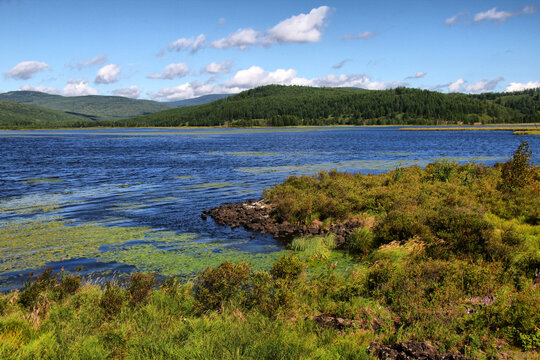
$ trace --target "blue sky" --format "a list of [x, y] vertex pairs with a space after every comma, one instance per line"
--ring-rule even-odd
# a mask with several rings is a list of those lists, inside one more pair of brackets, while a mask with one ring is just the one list
[[489, 91], [508, 91], [540, 86], [540, 4], [533, 1], [348, 1], [137, 1], [0, 0], [0, 93], [15, 90], [35, 90], [70, 96], [91, 94], [124, 96], [165, 101], [184, 99], [214, 93], [232, 93], [271, 83], [319, 86], [348, 86], [377, 89], [405, 86], [449, 92], [479, 93]]

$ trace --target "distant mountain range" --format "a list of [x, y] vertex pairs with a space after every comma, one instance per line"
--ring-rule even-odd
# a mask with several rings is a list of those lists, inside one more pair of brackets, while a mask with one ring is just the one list
[[[84, 96], [68, 97], [32, 91], [14, 91], [0, 94], [0, 101], [36, 106], [42, 108], [52, 110], [72, 116], [71, 117], [53, 116], [46, 116], [40, 121], [64, 121], [64, 119], [89, 120], [110, 120], [121, 119], [145, 115], [172, 108], [203, 104], [229, 96], [225, 94], [206, 95], [196, 98], [170, 102], [161, 102], [146, 100], [130, 99], [130, 98], [115, 96]], [[15, 107], [2, 104], [0, 112], [4, 115], [4, 120], [8, 118], [8, 111], [15, 111]], [[43, 110], [36, 110], [33, 112], [28, 108], [24, 111], [20, 108], [18, 108], [26, 114], [32, 113], [35, 115], [39, 113], [44, 114]], [[10, 115], [14, 119], [19, 117], [15, 115]]]

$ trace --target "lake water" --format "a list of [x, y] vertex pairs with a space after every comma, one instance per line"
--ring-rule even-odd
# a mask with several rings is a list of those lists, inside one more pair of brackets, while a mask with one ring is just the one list
[[[130, 129], [31, 131], [0, 131], [0, 291], [19, 286], [31, 271], [38, 272], [45, 267], [75, 271], [78, 267], [83, 275], [110, 276], [112, 272], [153, 271], [168, 275], [188, 275], [227, 259], [240, 259], [266, 266], [284, 251], [282, 245], [269, 236], [255, 235], [241, 229], [232, 230], [200, 217], [202, 211], [225, 203], [260, 198], [263, 190], [293, 174], [309, 174], [332, 169], [354, 172], [377, 173], [415, 164], [422, 166], [441, 159], [463, 163], [472, 161], [490, 164], [507, 160], [522, 140], [526, 140], [535, 154], [540, 154], [540, 136], [514, 136], [511, 131], [399, 131], [397, 127], [363, 128], [215, 129]], [[533, 161], [540, 164], [540, 157], [535, 155]]]

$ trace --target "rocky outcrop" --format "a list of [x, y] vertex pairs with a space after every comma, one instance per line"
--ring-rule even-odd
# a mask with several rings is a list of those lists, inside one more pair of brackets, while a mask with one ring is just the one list
[[469, 358], [459, 354], [440, 354], [437, 348], [425, 342], [410, 341], [390, 345], [386, 345], [375, 343], [370, 344], [369, 349], [370, 353], [380, 359], [387, 360], [411, 360], [415, 359], [432, 360], [471, 360]]
[[300, 236], [309, 236], [324, 235], [328, 233], [335, 233], [338, 244], [343, 244], [350, 233], [363, 224], [358, 221], [350, 221], [332, 224], [329, 228], [323, 228], [321, 222], [316, 220], [308, 225], [299, 225], [291, 224], [286, 221], [280, 223], [275, 221], [271, 215], [271, 207], [260, 200], [251, 200], [245, 202], [234, 204], [227, 204], [208, 210], [204, 211], [201, 216], [204, 220], [210, 215], [219, 225], [226, 225], [232, 228], [243, 227], [248, 230], [258, 232], [263, 234], [268, 233], [278, 239], [288, 243], [294, 238]]

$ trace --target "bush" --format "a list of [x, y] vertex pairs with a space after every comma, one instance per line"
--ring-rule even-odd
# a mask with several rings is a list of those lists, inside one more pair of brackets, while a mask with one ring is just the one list
[[428, 218], [427, 223], [435, 237], [441, 241], [434, 242], [428, 246], [428, 253], [434, 256], [444, 258], [448, 257], [449, 253], [475, 258], [488, 258], [487, 244], [492, 235], [492, 226], [481, 216], [477, 213], [464, 209], [447, 207], [443, 207], [432, 217]]
[[435, 181], [448, 182], [458, 165], [454, 162], [443, 161], [439, 161], [434, 163], [429, 164], [426, 168], [426, 172], [428, 175], [430, 180]]
[[305, 264], [300, 260], [298, 256], [294, 254], [289, 254], [291, 255], [284, 256], [277, 260], [273, 265], [270, 272], [274, 279], [283, 279], [291, 282], [297, 280], [303, 272], [305, 268]]
[[45, 269], [36, 279], [32, 279], [32, 273], [29, 278], [23, 285], [21, 293], [18, 299], [18, 303], [24, 307], [29, 310], [37, 306], [39, 300], [42, 295], [47, 289], [52, 288], [56, 284], [57, 278], [52, 272], [52, 269]]
[[199, 308], [204, 311], [209, 310], [215, 310], [223, 306], [225, 302], [235, 299], [241, 302], [246, 293], [248, 281], [251, 273], [248, 264], [244, 263], [234, 264], [228, 261], [215, 268], [208, 268], [198, 275], [195, 281], [193, 290], [195, 299]]
[[418, 217], [422, 215], [427, 215], [414, 210], [408, 209], [396, 209], [389, 212], [387, 216], [378, 224], [373, 229], [375, 236], [375, 246], [378, 246], [396, 241], [397, 242], [404, 242], [418, 235], [422, 239], [429, 238], [429, 228], [424, 223], [423, 219]]
[[115, 282], [106, 281], [108, 282], [105, 285], [105, 289], [100, 300], [99, 305], [104, 312], [107, 318], [111, 318], [116, 315], [121, 311], [125, 298], [125, 293], [119, 285]]
[[80, 276], [76, 275], [70, 275], [62, 272], [62, 277], [58, 285], [59, 298], [63, 298], [68, 295], [72, 295], [76, 293], [80, 289], [81, 283]]
[[361, 254], [366, 255], [373, 249], [374, 243], [374, 236], [372, 230], [365, 227], [361, 227], [356, 229], [349, 235], [347, 239], [346, 248], [351, 252], [357, 254]]
[[512, 158], [503, 165], [501, 171], [501, 176], [502, 182], [500, 186], [501, 190], [510, 192], [526, 186], [530, 181], [532, 174], [532, 164], [530, 160], [532, 153], [527, 142], [523, 141], [514, 153]]
[[130, 276], [128, 283], [128, 287], [127, 289], [129, 296], [129, 301], [132, 306], [135, 306], [141, 304], [146, 304], [148, 300], [150, 292], [153, 290], [155, 279], [155, 275], [153, 274], [135, 273]]

